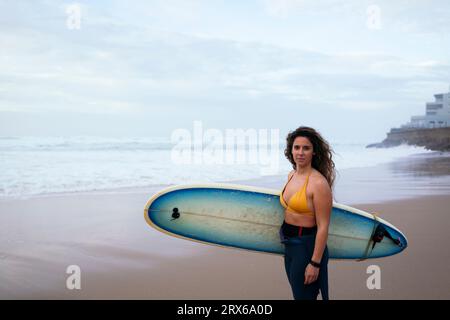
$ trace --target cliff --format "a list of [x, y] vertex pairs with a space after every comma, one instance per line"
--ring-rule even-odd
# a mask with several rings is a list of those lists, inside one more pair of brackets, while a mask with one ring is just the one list
[[379, 148], [385, 148], [397, 146], [404, 143], [411, 145], [422, 146], [429, 150], [438, 151], [450, 151], [450, 127], [441, 127], [443, 128], [421, 129], [417, 128], [401, 129], [393, 128], [387, 135], [386, 139], [379, 143], [367, 145], [366, 148], [374, 147]]

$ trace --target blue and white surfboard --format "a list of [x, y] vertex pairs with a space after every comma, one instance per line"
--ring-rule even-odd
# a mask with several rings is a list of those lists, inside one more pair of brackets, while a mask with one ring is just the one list
[[[284, 210], [279, 201], [280, 191], [254, 187], [226, 184], [206, 184], [204, 185], [188, 185], [169, 187], [152, 196], [145, 206], [144, 215], [148, 224], [160, 231], [173, 236], [193, 241], [220, 246], [231, 247], [275, 254], [284, 254], [284, 245], [280, 242], [279, 230], [284, 218]], [[384, 257], [396, 254], [404, 250], [407, 246], [407, 240], [400, 230], [386, 221], [366, 212], [340, 204], [334, 203], [332, 211], [327, 245], [330, 259], [363, 259]]]

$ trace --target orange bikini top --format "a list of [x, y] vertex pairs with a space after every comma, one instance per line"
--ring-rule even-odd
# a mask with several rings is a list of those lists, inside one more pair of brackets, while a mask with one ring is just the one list
[[301, 190], [297, 191], [286, 203], [283, 195], [287, 185], [294, 175], [291, 176], [286, 184], [283, 189], [280, 196], [280, 202], [284, 208], [286, 208], [293, 212], [304, 215], [314, 216], [314, 213], [309, 210], [307, 203], [306, 193], [306, 189], [309, 179], [310, 173], [307, 177], [305, 182]]

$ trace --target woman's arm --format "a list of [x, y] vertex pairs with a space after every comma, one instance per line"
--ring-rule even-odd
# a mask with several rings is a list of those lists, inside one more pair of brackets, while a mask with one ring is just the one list
[[[314, 262], [320, 263], [324, 252], [328, 237], [328, 231], [332, 207], [332, 196], [331, 189], [325, 179], [321, 180], [317, 184], [313, 192], [313, 200], [315, 211], [317, 229], [314, 252], [312, 258]], [[319, 269], [309, 264], [308, 265], [305, 271], [305, 284], [309, 284], [317, 280], [319, 273]]]
[[313, 194], [313, 200], [315, 211], [316, 220], [317, 228], [317, 232], [314, 251], [312, 258], [313, 261], [320, 263], [327, 242], [328, 236], [328, 230], [329, 226], [332, 207], [332, 195], [331, 190], [326, 180], [324, 179], [319, 181], [315, 191]]

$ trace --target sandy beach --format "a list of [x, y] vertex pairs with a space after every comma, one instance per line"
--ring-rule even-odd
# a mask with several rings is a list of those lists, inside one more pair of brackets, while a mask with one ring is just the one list
[[[51, 195], [26, 199], [5, 199], [0, 201], [0, 299], [292, 299], [281, 256], [204, 245], [167, 236], [150, 228], [144, 221], [143, 209], [148, 198], [160, 188], [155, 187], [140, 190]], [[330, 299], [450, 299], [450, 277], [447, 272], [450, 261], [450, 252], [446, 247], [450, 240], [447, 229], [450, 224], [450, 172], [449, 157], [437, 155], [433, 157], [416, 158], [369, 168], [351, 169], [341, 172], [335, 193], [336, 201], [370, 212], [377, 212], [379, 216], [397, 226], [408, 238], [409, 246], [402, 254], [380, 259], [373, 259], [361, 262], [331, 260], [329, 266]], [[81, 290], [66, 289], [67, 269], [69, 265], [78, 265], [81, 271]], [[367, 269], [371, 265], [378, 265], [381, 271], [381, 289], [369, 290], [366, 285]], [[280, 188], [286, 177], [269, 177], [246, 183], [271, 188]]]

